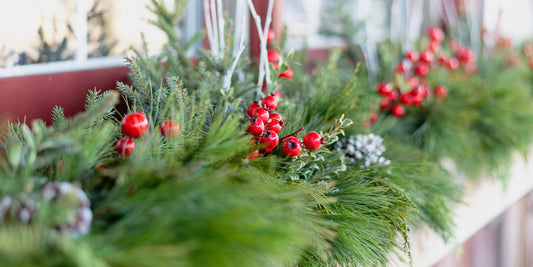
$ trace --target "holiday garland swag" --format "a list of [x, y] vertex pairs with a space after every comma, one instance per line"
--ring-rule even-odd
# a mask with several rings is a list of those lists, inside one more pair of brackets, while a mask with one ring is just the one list
[[[340, 51], [333, 51], [329, 60], [310, 75], [295, 67], [293, 55], [281, 53], [281, 44], [271, 32], [262, 29], [259, 70], [244, 55], [242, 42], [225, 34], [233, 28], [222, 25], [218, 34], [224, 38], [210, 39], [212, 50], [199, 52], [199, 58], [194, 63], [185, 56], [186, 49], [200, 37], [183, 46], [173, 29], [185, 4], [178, 0], [172, 8], [153, 0], [151, 8], [158, 18], [152, 22], [167, 34], [169, 41], [160, 55], [148, 56], [148, 51], [136, 51], [136, 57], [127, 58], [132, 85], [118, 83], [117, 88], [129, 104], [127, 114], [116, 114], [114, 107], [119, 97], [117, 92], [89, 91], [84, 112], [72, 118], [65, 118], [60, 107], [53, 109], [53, 123], [50, 127], [38, 120], [28, 124], [11, 124], [1, 143], [0, 180], [0, 261], [8, 265], [25, 266], [43, 265], [54, 266], [366, 266], [383, 265], [399, 256], [409, 260], [409, 230], [427, 224], [446, 239], [452, 234], [451, 208], [460, 199], [460, 187], [438, 163], [440, 142], [453, 140], [428, 127], [421, 135], [413, 135], [413, 129], [430, 120], [442, 123], [439, 127], [464, 126], [463, 132], [453, 132], [464, 144], [483, 149], [482, 163], [499, 159], [494, 152], [507, 156], [509, 152], [528, 145], [529, 121], [533, 119], [530, 94], [520, 89], [519, 79], [506, 88], [513, 71], [500, 80], [491, 74], [467, 77], [460, 74], [430, 75], [428, 79], [442, 84], [448, 89], [433, 89], [434, 99], [402, 120], [375, 117], [368, 122], [377, 94], [368, 92], [365, 78], [352, 68], [348, 76]], [[377, 91], [388, 98], [395, 88], [383, 83]], [[398, 117], [407, 116], [391, 109], [394, 99], [383, 109]], [[237, 49], [223, 49], [226, 39]], [[520, 110], [509, 107], [507, 103], [520, 103]], [[416, 98], [420, 92], [409, 91], [409, 97]], [[466, 86], [478, 88], [477, 93], [466, 90]]]

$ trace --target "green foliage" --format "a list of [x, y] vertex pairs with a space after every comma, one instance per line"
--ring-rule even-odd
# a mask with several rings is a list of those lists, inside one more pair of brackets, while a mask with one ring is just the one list
[[[448, 97], [444, 100], [432, 98], [425, 101], [422, 106], [406, 107], [406, 116], [400, 120], [389, 117], [389, 112], [380, 112], [381, 119], [371, 128], [375, 132], [379, 132], [401, 143], [416, 147], [428, 155], [431, 160], [439, 162], [448, 158], [453, 159], [457, 167], [471, 179], [477, 179], [483, 174], [498, 175], [505, 174], [513, 152], [518, 151], [525, 153], [531, 143], [532, 120], [531, 91], [527, 84], [531, 82], [524, 78], [523, 66], [514, 67], [509, 65], [507, 58], [512, 51], [497, 46], [493, 51], [481, 51], [477, 56], [477, 71], [470, 73], [463, 67], [453, 72], [438, 67], [430, 73], [426, 83], [430, 86], [443, 85], [448, 89]], [[362, 57], [361, 49], [353, 40], [358, 26], [345, 17], [345, 12], [340, 9], [341, 14], [333, 19], [337, 28], [329, 33], [340, 37], [350, 44], [341, 58], [339, 66], [347, 75]], [[385, 41], [376, 47], [379, 68], [375, 74], [377, 82], [395, 80], [395, 65], [402, 61], [401, 45]], [[367, 89], [361, 94], [360, 105], [366, 108], [365, 121], [371, 111], [376, 113], [380, 97], [375, 93], [376, 84], [367, 77], [367, 67], [362, 64], [359, 85]], [[422, 38], [414, 43], [415, 50], [426, 47], [429, 41]], [[454, 55], [453, 51], [444, 43], [440, 55]], [[451, 29], [452, 35], [456, 35], [456, 29]]]
[[63, 128], [65, 119], [64, 110], [62, 107], [56, 106], [55, 106], [52, 111], [52, 122], [55, 127], [59, 128]]
[[[106, 256], [112, 264], [127, 266], [139, 262], [149, 266], [168, 264], [179, 266], [247, 266], [268, 263], [273, 266], [296, 260], [303, 249], [309, 245], [314, 233], [323, 231], [327, 234], [326, 222], [320, 222], [319, 218], [309, 212], [312, 204], [304, 189], [289, 187], [272, 178], [256, 172], [240, 171], [224, 168], [213, 169], [194, 166], [190, 168], [169, 168], [153, 165], [157, 171], [146, 169], [146, 164], [138, 167], [146, 170], [128, 169], [128, 176], [138, 188], [134, 194], [118, 204], [112, 196], [102, 210], [118, 210], [125, 215], [115, 224], [107, 226], [97, 235], [102, 243], [114, 244], [116, 252]], [[117, 196], [128, 191], [131, 184], [127, 183], [116, 188]], [[158, 185], [146, 186], [155, 180], [161, 181]]]
[[[174, 29], [185, 7], [185, 1], [175, 1], [172, 7], [154, 0], [149, 8], [157, 17], [152, 23], [165, 32], [169, 41], [160, 55], [148, 55], [147, 49], [135, 51], [136, 57], [127, 59], [130, 70], [131, 85], [118, 83], [117, 88], [128, 101], [129, 112], [145, 112], [149, 122], [149, 130], [135, 141], [135, 152], [123, 159], [111, 147], [121, 136], [113, 108], [118, 99], [116, 93], [89, 91], [86, 103], [86, 111], [71, 119], [65, 119], [60, 107], [53, 110], [53, 126], [48, 127], [39, 121], [33, 122], [31, 128], [23, 124], [14, 126], [11, 134], [3, 140], [0, 167], [0, 196], [24, 197], [38, 195], [42, 185], [49, 181], [73, 181], [89, 195], [94, 216], [90, 234], [77, 238], [48, 227], [60, 212], [60, 205], [41, 208], [36, 220], [28, 224], [3, 222], [0, 226], [0, 245], [0, 253], [0, 261], [24, 266], [40, 265], [119, 266], [367, 266], [384, 265], [403, 251], [409, 255], [409, 229], [427, 223], [446, 239], [451, 233], [451, 205], [458, 200], [459, 187], [448, 180], [447, 175], [424, 155], [388, 137], [386, 157], [392, 160], [392, 165], [363, 167], [345, 161], [343, 153], [334, 150], [334, 144], [341, 135], [369, 132], [363, 125], [375, 100], [366, 80], [356, 66], [349, 66], [339, 51], [333, 51], [327, 64], [319, 65], [315, 73], [306, 74], [297, 62], [289, 62], [297, 74], [292, 81], [279, 80], [277, 74], [289, 66], [283, 64], [272, 75], [271, 91], [281, 89], [284, 95], [278, 109], [287, 124], [279, 135], [287, 135], [303, 127], [303, 132], [318, 131], [324, 136], [324, 145], [316, 151], [306, 151], [296, 158], [285, 157], [278, 146], [271, 155], [253, 160], [247, 158], [254, 147], [246, 131], [245, 107], [255, 99], [255, 69], [246, 58], [239, 61], [229, 89], [220, 86], [234, 59], [230, 52], [219, 60], [207, 51], [202, 51], [194, 65], [186, 53], [196, 40], [184, 43]], [[181, 132], [169, 139], [159, 134], [161, 122], [171, 119], [179, 122]], [[468, 121], [480, 128], [493, 126], [474, 114]], [[455, 122], [439, 108], [422, 114], [447, 118], [451, 126]], [[386, 129], [372, 129], [390, 133], [390, 120], [384, 119], [378, 123]], [[423, 119], [413, 118], [413, 125], [405, 124], [404, 129], [413, 130]], [[426, 147], [431, 140], [422, 139], [417, 145]], [[459, 89], [452, 93], [470, 95]], [[285, 54], [284, 60], [293, 59], [291, 54]], [[501, 135], [486, 135], [487, 140]]]
[[[339, 263], [347, 265], [356, 263], [363, 266], [385, 264], [393, 251], [401, 248], [396, 241], [399, 235], [406, 238], [408, 231], [408, 223], [416, 227], [425, 222], [446, 239], [452, 234], [453, 223], [450, 216], [452, 212], [452, 203], [460, 201], [460, 186], [450, 182], [449, 175], [426, 157], [396, 142], [387, 142], [387, 157], [397, 162], [387, 167], [362, 169], [342, 161], [337, 153], [311, 155], [294, 161], [295, 165], [290, 165], [282, 169], [291, 181], [296, 176], [310, 182], [320, 181], [330, 183], [336, 189], [329, 193], [337, 199], [333, 205], [323, 205], [327, 213], [324, 217], [337, 223], [337, 238], [332, 244], [332, 251], [327, 258], [316, 257], [316, 253], [307, 253], [300, 265], [333, 266]], [[313, 80], [303, 74], [294, 83], [282, 83], [290, 94], [306, 96], [299, 105], [291, 106], [282, 105], [281, 110], [290, 109], [286, 117], [288, 132], [294, 131], [298, 125], [304, 125], [305, 129], [321, 130], [328, 135], [327, 125], [331, 123], [332, 117], [343, 114], [355, 121], [355, 126], [344, 129], [349, 134], [366, 132], [370, 129], [361, 128], [363, 120], [370, 114], [367, 109], [373, 101], [366, 88], [359, 86], [360, 75], [345, 75], [339, 65], [338, 52], [334, 52], [326, 66], [319, 66]], [[379, 122], [382, 126], [390, 125], [385, 119]], [[407, 238], [403, 248], [408, 251]], [[368, 216], [367, 210], [372, 210], [372, 216]], [[389, 209], [388, 204], [398, 208]]]
[[518, 150], [525, 153], [529, 147], [533, 122], [533, 108], [530, 90], [524, 80], [520, 78], [520, 72], [513, 69], [505, 69], [496, 58], [482, 58], [478, 63], [480, 67], [479, 74], [475, 74], [466, 76], [461, 72], [449, 74], [444, 71], [438, 71], [430, 77], [431, 84], [446, 84], [450, 95], [444, 101], [436, 99], [421, 108], [414, 108], [408, 117], [398, 121], [396, 125], [388, 130], [388, 134], [403, 142], [407, 142], [419, 147], [436, 161], [445, 158], [453, 158], [457, 166], [467, 173], [470, 178], [477, 178], [485, 172], [496, 174], [501, 174], [505, 173], [513, 152]]
[[[63, 180], [81, 180], [85, 177], [89, 177], [94, 163], [104, 154], [110, 141], [112, 126], [107, 123], [96, 131], [88, 128], [94, 121], [98, 120], [112, 108], [118, 99], [118, 94], [111, 94], [86, 112], [76, 116], [70, 120], [63, 121], [58, 128], [48, 127], [40, 120], [33, 121], [31, 127], [24, 124], [17, 125], [3, 141], [1, 147], [5, 156], [0, 163], [0, 172], [2, 187], [2, 193], [21, 191], [26, 187], [30, 191], [44, 182], [43, 177], [48, 176]], [[56, 108], [54, 114], [58, 119], [61, 115], [60, 108]]]

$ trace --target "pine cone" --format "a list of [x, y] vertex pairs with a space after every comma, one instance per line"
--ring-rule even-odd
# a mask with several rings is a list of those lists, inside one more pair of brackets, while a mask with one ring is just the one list
[[337, 142], [335, 145], [336, 150], [343, 154], [345, 158], [349, 158], [352, 163], [359, 163], [361, 167], [369, 167], [374, 165], [383, 166], [390, 164], [390, 160], [388, 160], [382, 156], [386, 149], [382, 144], [383, 140], [381, 136], [370, 134], [368, 135], [356, 135], [354, 140], [354, 136], [351, 136], [347, 139], [342, 140]]
[[9, 215], [10, 210], [12, 209], [13, 203], [13, 199], [8, 195], [6, 196], [4, 196], [0, 201], [0, 221], [4, 221], [4, 218]]
[[90, 208], [90, 202], [84, 191], [68, 182], [51, 182], [46, 184], [42, 189], [42, 193], [43, 199], [49, 202], [53, 202], [60, 201], [69, 195], [74, 195], [74, 196], [78, 202], [72, 214], [64, 223], [55, 226], [59, 231], [68, 232], [76, 236], [79, 235], [84, 235], [89, 232], [92, 219], [92, 212]]

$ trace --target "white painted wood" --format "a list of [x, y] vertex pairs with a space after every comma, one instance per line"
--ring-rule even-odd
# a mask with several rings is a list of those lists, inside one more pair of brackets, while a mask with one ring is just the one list
[[74, 60], [63, 61], [17, 66], [6, 68], [0, 68], [0, 78], [45, 74], [66, 72], [104, 68], [124, 66], [126, 65], [124, 59], [121, 57], [103, 57], [99, 58], [95, 58], [87, 59], [87, 61], [80, 63]]
[[[429, 228], [425, 228], [412, 233], [411, 236], [413, 263], [414, 266], [432, 266], [449, 253], [454, 251], [456, 245], [461, 244], [501, 214], [513, 204], [533, 190], [533, 160], [526, 161], [521, 155], [517, 154], [513, 156], [513, 164], [510, 169], [508, 184], [504, 185], [495, 179], [486, 178], [478, 183], [467, 183], [463, 200], [465, 204], [458, 205], [455, 209], [454, 222], [456, 223], [455, 236], [450, 241], [446, 243]], [[533, 153], [530, 153], [529, 158], [533, 159]]]

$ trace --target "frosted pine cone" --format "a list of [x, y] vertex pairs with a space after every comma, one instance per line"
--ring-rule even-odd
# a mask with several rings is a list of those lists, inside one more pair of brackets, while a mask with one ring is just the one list
[[381, 136], [372, 134], [367, 135], [361, 135], [351, 136], [347, 139], [338, 141], [335, 145], [336, 150], [344, 154], [345, 158], [349, 159], [353, 163], [359, 163], [361, 167], [369, 167], [374, 165], [383, 166], [391, 164], [389, 160], [382, 156], [386, 149], [382, 144], [383, 140]]
[[18, 218], [22, 223], [26, 224], [31, 223], [32, 220], [35, 216], [36, 210], [37, 212], [38, 202], [31, 198], [24, 198], [24, 199], [20, 201], [20, 207], [18, 211]]
[[27, 224], [31, 223], [35, 216], [38, 206], [38, 202], [28, 196], [24, 196], [14, 199], [11, 196], [7, 195], [0, 200], [0, 221], [5, 221], [10, 219], [22, 222], [22, 223]]
[[2, 222], [6, 216], [7, 217], [8, 216], [13, 204], [13, 200], [9, 195], [5, 196], [0, 200], [0, 216]]
[[61, 231], [69, 232], [75, 235], [83, 235], [89, 232], [92, 219], [92, 212], [90, 208], [90, 202], [84, 191], [68, 182], [52, 182], [46, 184], [42, 189], [42, 195], [44, 200], [50, 202], [62, 201], [67, 199], [69, 197], [75, 197], [76, 202], [77, 202], [74, 210], [68, 213], [69, 215], [66, 221], [60, 225], [55, 226]]

